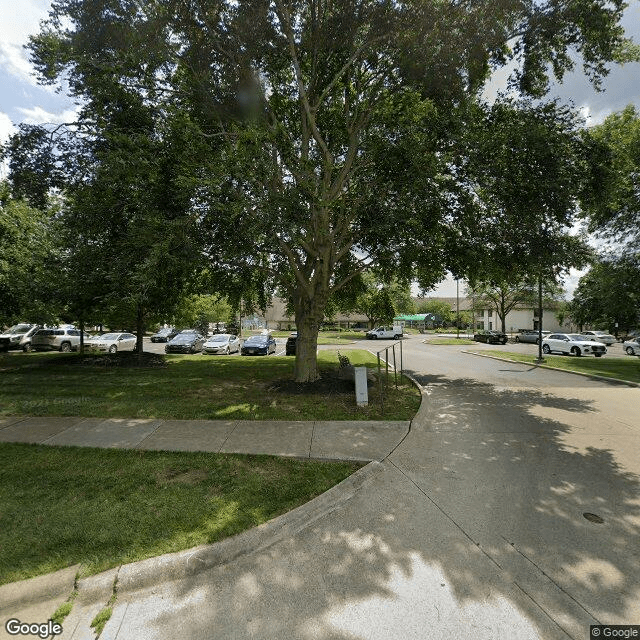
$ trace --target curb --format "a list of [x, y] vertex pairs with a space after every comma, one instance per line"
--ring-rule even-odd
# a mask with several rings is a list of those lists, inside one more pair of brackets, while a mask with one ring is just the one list
[[[83, 606], [106, 602], [112, 594], [115, 581], [119, 595], [134, 592], [160, 583], [174, 581], [190, 577], [217, 566], [226, 564], [241, 556], [266, 549], [286, 537], [296, 534], [320, 518], [334, 511], [351, 498], [367, 483], [385, 468], [383, 463], [373, 461], [319, 496], [304, 504], [263, 524], [222, 541], [123, 565], [77, 581], [78, 600]], [[72, 576], [70, 582], [58, 580], [63, 595], [72, 591], [79, 564], [56, 573], [31, 579], [26, 582], [50, 579], [51, 575], [66, 572]], [[26, 586], [20, 590], [23, 595], [20, 604], [34, 604], [50, 591], [34, 590]], [[2, 586], [13, 593], [20, 582]], [[10, 604], [19, 603], [14, 597]]]
[[0, 585], [0, 613], [10, 608], [14, 610], [23, 607], [70, 594], [74, 588], [77, 574], [81, 565], [77, 564], [49, 574], [42, 575], [16, 582]]
[[640, 383], [609, 377], [564, 369], [542, 364], [530, 363], [485, 354], [464, 350], [461, 352], [468, 354], [488, 358], [505, 362], [514, 363], [566, 373], [573, 374], [597, 380], [609, 382], [613, 382], [633, 387], [640, 387]]

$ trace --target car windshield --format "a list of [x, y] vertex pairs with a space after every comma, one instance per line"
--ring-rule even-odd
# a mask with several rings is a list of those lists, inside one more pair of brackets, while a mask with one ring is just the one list
[[26, 332], [31, 328], [30, 325], [24, 324], [20, 324], [18, 325], [14, 325], [5, 333], [9, 335], [25, 333]]
[[177, 335], [177, 336], [173, 338], [172, 342], [189, 342], [193, 341], [196, 337], [196, 333], [182, 333]]
[[571, 340], [576, 341], [591, 341], [592, 336], [587, 336], [576, 334], [569, 334], [568, 336]]
[[119, 336], [121, 334], [111, 333], [107, 333], [100, 336], [99, 337], [100, 340], [104, 340], [107, 341], [112, 340], [116, 340]]
[[221, 342], [227, 342], [230, 336], [226, 335], [215, 335], [208, 339], [209, 342], [216, 342], [214, 343]]
[[267, 336], [253, 336], [248, 338], [245, 342], [245, 344], [261, 344], [267, 342]]

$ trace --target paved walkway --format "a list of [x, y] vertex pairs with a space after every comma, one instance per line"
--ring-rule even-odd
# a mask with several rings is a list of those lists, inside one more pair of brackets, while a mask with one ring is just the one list
[[52, 445], [122, 448], [133, 448], [146, 450], [203, 451], [227, 453], [266, 454], [303, 458], [362, 461], [382, 460], [409, 431], [409, 421], [298, 421], [194, 420], [111, 419], [71, 417], [12, 417], [0, 419], [0, 442], [20, 442]]
[[[441, 362], [432, 357], [421, 407], [405, 438], [401, 426], [383, 447], [364, 457], [365, 445], [372, 440], [365, 423], [331, 425], [334, 446], [315, 447], [324, 423], [314, 423], [301, 449], [286, 441], [292, 429], [275, 445], [256, 445], [260, 437], [247, 431], [245, 441], [268, 453], [318, 452], [329, 458], [343, 452], [351, 459], [377, 459], [328, 492], [286, 515], [221, 543], [127, 565], [81, 581], [74, 607], [64, 624], [63, 640], [89, 640], [95, 637], [89, 624], [118, 588], [112, 614], [100, 640], [210, 640], [582, 640], [590, 637], [590, 624], [640, 624], [640, 426], [638, 422], [639, 390], [556, 372], [447, 352]], [[77, 421], [38, 433], [38, 442], [55, 443], [88, 430], [95, 439], [114, 428], [113, 421]], [[171, 435], [174, 422], [147, 424], [134, 440], [140, 447]], [[244, 422], [218, 424], [221, 441], [211, 446], [222, 450], [243, 434]], [[30, 424], [28, 420], [0, 425], [0, 438], [8, 440]], [[113, 446], [133, 446], [121, 435], [140, 428], [140, 421], [125, 421]], [[48, 611], [15, 607], [24, 620], [45, 620]], [[70, 568], [58, 599], [73, 587], [74, 570]], [[601, 523], [585, 517], [590, 514], [601, 516]], [[37, 579], [21, 589], [34, 590]], [[36, 438], [38, 419], [31, 419]], [[456, 357], [455, 372], [447, 363]], [[190, 437], [197, 441], [197, 426]]]

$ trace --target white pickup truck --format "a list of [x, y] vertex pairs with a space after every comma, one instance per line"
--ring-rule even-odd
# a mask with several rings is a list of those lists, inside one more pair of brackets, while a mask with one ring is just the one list
[[384, 326], [376, 328], [371, 330], [366, 333], [366, 339], [400, 339], [403, 335], [403, 325], [397, 324], [392, 327]]

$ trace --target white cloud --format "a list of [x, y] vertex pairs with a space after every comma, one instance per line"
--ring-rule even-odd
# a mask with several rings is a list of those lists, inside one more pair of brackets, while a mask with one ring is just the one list
[[26, 124], [31, 124], [35, 125], [40, 124], [56, 124], [74, 122], [77, 116], [77, 111], [74, 109], [69, 109], [57, 114], [45, 111], [42, 107], [37, 106], [32, 108], [16, 108], [23, 116], [23, 122]]
[[21, 46], [26, 43], [29, 36], [39, 31], [40, 20], [46, 18], [51, 5], [50, 0], [4, 0], [0, 0], [0, 14], [3, 18], [0, 22], [0, 42]]
[[26, 51], [19, 45], [6, 42], [0, 43], [0, 66], [10, 74], [29, 84], [34, 85], [38, 84], [33, 73], [33, 69], [27, 57]]
[[0, 112], [0, 143], [5, 142], [9, 137], [11, 135], [17, 131], [8, 115], [4, 113]]

